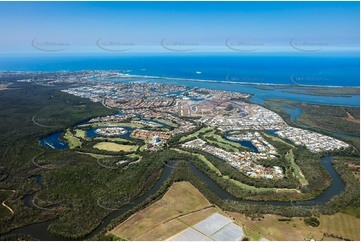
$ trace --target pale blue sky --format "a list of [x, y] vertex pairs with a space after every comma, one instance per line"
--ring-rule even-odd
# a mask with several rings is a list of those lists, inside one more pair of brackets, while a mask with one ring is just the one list
[[168, 48], [183, 51], [189, 50], [226, 52], [231, 51], [230, 47], [244, 51], [256, 49], [263, 52], [294, 51], [291, 45], [307, 49], [342, 50], [359, 48], [359, 2], [199, 2], [18, 2], [0, 2], [0, 53], [21, 53], [38, 52], [42, 49], [53, 51], [76, 52], [94, 52], [99, 53], [110, 50], [116, 50], [115, 53], [148, 51], [163, 52]]

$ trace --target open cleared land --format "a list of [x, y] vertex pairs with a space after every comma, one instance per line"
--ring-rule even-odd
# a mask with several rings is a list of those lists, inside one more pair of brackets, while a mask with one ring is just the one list
[[196, 240], [219, 241], [239, 241], [244, 237], [244, 233], [242, 227], [233, 223], [231, 219], [225, 216], [218, 213], [215, 213], [193, 226], [191, 226], [187, 229], [178, 234], [170, 239], [172, 241], [192, 241]]
[[189, 227], [194, 225], [216, 212], [223, 214], [233, 219], [235, 223], [242, 227], [245, 231], [246, 237], [252, 240], [258, 240], [265, 238], [272, 240], [308, 240], [312, 239], [319, 240], [334, 240], [334, 238], [324, 236], [324, 234], [328, 236], [332, 234], [346, 239], [359, 240], [360, 234], [359, 230], [360, 220], [352, 216], [341, 213], [337, 213], [333, 215], [322, 215], [318, 218], [321, 226], [315, 227], [306, 226], [302, 217], [287, 218], [275, 215], [267, 215], [251, 218], [239, 213], [233, 212], [223, 211], [216, 207], [210, 207], [211, 205], [196, 188], [187, 182], [179, 182], [173, 184], [167, 193], [160, 200], [135, 214], [109, 232], [123, 239], [134, 240], [164, 240], [170, 238], [180, 233]]
[[334, 240], [334, 238], [324, 236], [324, 233], [333, 234], [337, 236], [341, 236], [345, 239], [355, 240], [358, 241], [360, 237], [360, 232], [359, 228], [360, 224], [360, 220], [352, 216], [340, 213], [333, 215], [321, 215], [318, 219], [321, 224], [317, 227], [312, 227], [304, 224], [304, 218], [298, 217], [291, 218], [291, 221], [278, 221], [281, 220], [288, 220], [288, 218], [275, 215], [265, 215], [259, 218], [251, 218], [239, 213], [230, 212], [229, 214], [246, 227], [246, 235], [248, 233], [251, 239], [256, 239], [260, 237], [265, 237], [271, 240], [312, 240], [310, 239], [319, 240]]
[[179, 183], [174, 183], [164, 196], [158, 201], [137, 213], [132, 216], [121, 224], [116, 227], [110, 232], [121, 238], [129, 240], [164, 240], [187, 228], [189, 224], [193, 225], [217, 211], [217, 209], [211, 206], [211, 205], [203, 195], [188, 182], [177, 182]]
[[348, 112], [346, 112], [347, 116], [345, 119], [350, 122], [354, 122], [355, 123], [360, 124], [360, 120], [359, 116], [358, 118], [356, 118], [351, 114]]
[[121, 151], [128, 152], [132, 152], [137, 150], [138, 146], [132, 145], [124, 145], [111, 142], [100, 142], [96, 144], [93, 147], [100, 150], [104, 150], [108, 151], [117, 152]]

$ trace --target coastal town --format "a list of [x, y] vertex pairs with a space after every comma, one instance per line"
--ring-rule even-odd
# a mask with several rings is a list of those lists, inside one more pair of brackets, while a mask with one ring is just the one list
[[[231, 192], [241, 200], [258, 198], [262, 204], [265, 199], [276, 203], [292, 201], [298, 197], [309, 199], [308, 189], [322, 179], [314, 178], [315, 173], [321, 174], [327, 158], [352, 151], [353, 146], [339, 139], [308, 129], [290, 126], [281, 112], [270, 110], [269, 106], [252, 103], [252, 95], [245, 93], [208, 89], [195, 87], [191, 88], [180, 84], [155, 83], [148, 81], [143, 83], [137, 78], [126, 77], [112, 73], [107, 76], [104, 71], [92, 74], [86, 71], [88, 78], [83, 79], [76, 73], [80, 81], [76, 82], [69, 74], [64, 76], [64, 83], [55, 78], [37, 78], [35, 86], [42, 85], [44, 89], [51, 85], [58, 90], [56, 98], [60, 98], [70, 103], [75, 110], [87, 106], [92, 110], [102, 110], [95, 115], [91, 114], [55, 133], [50, 133], [39, 138], [39, 144], [43, 150], [49, 149], [52, 154], [56, 148], [83, 158], [87, 168], [89, 163], [106, 178], [111, 173], [129, 176], [129, 183], [143, 179], [157, 179], [156, 175], [161, 173], [161, 179], [165, 171], [188, 179], [199, 179], [202, 173], [227, 192]], [[48, 159], [38, 159], [31, 162], [39, 167], [56, 167], [58, 164], [48, 164]], [[50, 124], [49, 119], [40, 115], [32, 117], [35, 125]], [[21, 86], [33, 85], [33, 79], [20, 79]], [[138, 177], [133, 179], [136, 166], [139, 170]], [[142, 175], [148, 169], [149, 175]], [[320, 164], [320, 169], [314, 164]], [[106, 205], [101, 199], [101, 205]]]
[[335, 139], [331, 137], [314, 132], [298, 128], [292, 127], [287, 127], [287, 128], [274, 132], [279, 136], [286, 139], [291, 140], [295, 145], [299, 145], [306, 146], [310, 151], [315, 152], [327, 151], [349, 147], [349, 145], [345, 142]]
[[[318, 152], [342, 149], [349, 147], [347, 143], [325, 135], [302, 129], [289, 126], [280, 115], [262, 106], [248, 102], [249, 94], [201, 88], [189, 88], [185, 86], [161, 83], [139, 82], [131, 82], [131, 78], [127, 77], [121, 82], [110, 82], [88, 81], [79, 86], [62, 90], [67, 93], [90, 99], [95, 102], [100, 102], [107, 108], [119, 110], [118, 114], [90, 119], [89, 124], [108, 124], [127, 123], [134, 128], [128, 131], [119, 127], [100, 127], [96, 131], [99, 135], [116, 137], [130, 132], [129, 138], [141, 140], [146, 143], [140, 148], [143, 150], [156, 151], [166, 147], [168, 140], [180, 134], [193, 136], [179, 142], [181, 148], [199, 150], [214, 156], [229, 164], [248, 176], [254, 178], [281, 179], [284, 175], [281, 166], [265, 166], [264, 162], [278, 159], [277, 149], [260, 132], [270, 130], [272, 134], [297, 146], [304, 146], [312, 152]], [[217, 137], [207, 132], [207, 139], [202, 139], [200, 134], [192, 135], [199, 126], [208, 127], [221, 133], [221, 140], [211, 141]], [[249, 142], [253, 145], [254, 150], [244, 146], [244, 142]], [[114, 73], [107, 75], [114, 79]], [[102, 78], [106, 78], [106, 74], [102, 73]], [[232, 148], [227, 148], [226, 141]]]
[[[125, 76], [122, 71], [105, 71], [89, 72], [85, 71], [75, 75], [76, 78], [60, 74], [57, 80], [50, 79], [38, 80], [49, 85], [56, 85], [62, 81], [72, 86], [61, 91], [69, 94], [89, 99], [117, 112], [113, 115], [91, 118], [84, 126], [97, 127], [95, 134], [105, 137], [123, 137], [117, 141], [113, 138], [113, 146], [119, 145], [123, 148], [131, 143], [128, 139], [142, 140], [143, 146], [133, 146], [131, 150], [136, 149], [154, 151], [165, 149], [169, 140], [178, 135], [183, 135], [187, 138], [178, 140], [179, 148], [199, 150], [214, 156], [229, 164], [248, 176], [254, 178], [281, 179], [284, 175], [280, 166], [265, 166], [264, 162], [278, 159], [277, 148], [271, 144], [269, 138], [265, 138], [262, 132], [267, 132], [271, 135], [297, 146], [302, 146], [312, 152], [321, 152], [348, 148], [350, 145], [343, 141], [315, 132], [289, 126], [280, 115], [262, 106], [249, 102], [250, 94], [203, 88], [191, 88], [178, 84], [167, 84], [162, 80], [153, 77], [152, 81], [142, 82], [140, 77]], [[207, 127], [214, 131], [207, 131], [205, 137], [198, 133], [199, 127]], [[252, 151], [245, 142], [249, 142], [253, 146]], [[99, 144], [96, 148], [103, 147]], [[215, 134], [216, 130], [220, 134]]]
[[98, 1], [22, 1], [0, 1], [0, 53], [0, 241], [266, 241], [361, 241], [360, 212], [360, 159], [361, 151], [360, 132], [360, 68], [360, 1], [237, 0], [233, 1], [155, 1]]

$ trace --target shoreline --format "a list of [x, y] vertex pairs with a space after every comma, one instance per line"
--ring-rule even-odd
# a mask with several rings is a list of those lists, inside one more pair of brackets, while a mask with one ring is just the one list
[[326, 85], [309, 85], [299, 84], [295, 85], [289, 84], [281, 84], [269, 83], [249, 82], [245, 82], [225, 81], [215, 80], [201, 79], [185, 78], [169, 77], [155, 76], [139, 75], [119, 74], [118, 75], [125, 78], [150, 78], [155, 79], [174, 80], [185, 81], [204, 82], [229, 84], [248, 85], [271, 86], [288, 86], [309, 87], [314, 87], [325, 88], [323, 87], [332, 88], [360, 88], [360, 86], [346, 86]]
[[[169, 80], [184, 81], [205, 82], [214, 83], [229, 84], [246, 85], [269, 86], [278, 86], [305, 87], [332, 88], [360, 88], [360, 86], [351, 86], [331, 85], [312, 85], [298, 84], [294, 85], [290, 84], [265, 83], [255, 82], [247, 82], [225, 81], [218, 80], [198, 79], [191, 78], [173, 77], [157, 76], [145, 75], [133, 75], [118, 73], [117, 75], [122, 78], [141, 78], [160, 79]], [[128, 70], [80, 70], [72, 71], [68, 70], [50, 71], [12, 71], [0, 70], [0, 75], [2, 72], [7, 73], [59, 73], [70, 72], [93, 71], [105, 71], [103, 72], [110, 71], [108, 72], [115, 71], [130, 71]], [[108, 81], [113, 81], [111, 80], [105, 80]]]

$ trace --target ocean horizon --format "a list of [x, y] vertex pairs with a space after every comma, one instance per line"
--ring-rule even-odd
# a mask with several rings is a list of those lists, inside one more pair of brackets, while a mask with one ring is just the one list
[[0, 57], [0, 71], [41, 71], [45, 72], [62, 71], [97, 70], [125, 70], [124, 74], [130, 75], [205, 80], [245, 83], [285, 85], [331, 86], [360, 87], [360, 59], [358, 55], [319, 55], [315, 54], [305, 55], [273, 55], [269, 54], [265, 55], [257, 54], [253, 55], [217, 54], [178, 54], [174, 55], [160, 54], [139, 54], [107, 55], [59, 55], [48, 53], [41, 55], [12, 55]]

